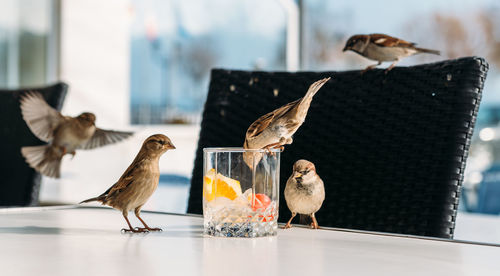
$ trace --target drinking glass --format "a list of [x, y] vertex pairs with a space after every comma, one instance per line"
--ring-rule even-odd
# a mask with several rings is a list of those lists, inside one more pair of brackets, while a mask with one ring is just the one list
[[203, 210], [204, 222], [204, 233], [211, 236], [228, 237], [259, 237], [276, 235], [277, 231], [278, 208], [279, 204], [279, 185], [280, 149], [265, 150], [267, 149], [250, 150], [241, 148], [204, 148]]

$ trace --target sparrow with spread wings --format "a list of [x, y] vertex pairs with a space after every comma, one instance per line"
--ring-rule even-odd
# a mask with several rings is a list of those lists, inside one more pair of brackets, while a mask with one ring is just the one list
[[21, 152], [29, 165], [42, 174], [49, 177], [60, 178], [60, 169], [62, 157], [66, 154], [70, 154], [75, 155], [77, 149], [92, 149], [120, 141], [132, 135], [134, 132], [126, 132], [101, 129], [95, 126], [95, 122], [96, 118], [94, 114], [86, 112], [82, 113], [76, 117], [65, 116], [53, 108], [48, 105], [40, 93], [36, 92], [30, 92], [23, 95], [20, 100], [22, 115], [30, 130], [41, 140], [48, 143], [47, 145], [22, 147]]
[[343, 50], [344, 52], [350, 50], [359, 54], [367, 58], [378, 62], [377, 64], [371, 65], [364, 69], [363, 72], [370, 70], [381, 64], [383, 62], [390, 61], [394, 62], [386, 69], [385, 74], [389, 71], [403, 58], [421, 53], [428, 53], [437, 55], [441, 55], [439, 51], [416, 47], [416, 43], [408, 42], [398, 38], [383, 34], [371, 34], [367, 35], [354, 35], [348, 39]]

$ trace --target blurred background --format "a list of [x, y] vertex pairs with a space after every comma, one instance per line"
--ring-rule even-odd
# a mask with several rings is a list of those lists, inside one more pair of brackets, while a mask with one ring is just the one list
[[346, 0], [323, 1], [319, 0], [106, 0], [0, 0], [0, 88], [41, 86], [60, 80], [68, 82], [70, 89], [62, 112], [68, 115], [76, 115], [84, 111], [93, 111], [97, 116], [97, 124], [103, 128], [137, 131], [136, 135], [127, 141], [92, 151], [80, 151], [72, 161], [68, 156], [63, 164], [61, 180], [42, 179], [41, 204], [72, 204], [101, 193], [116, 181], [132, 160], [144, 139], [152, 133], [163, 133], [169, 136], [177, 147], [176, 151], [169, 151], [161, 160], [160, 168], [162, 172], [159, 188], [144, 209], [182, 213], [186, 211], [188, 193], [203, 106], [207, 91], [211, 67], [220, 67], [236, 69], [273, 71], [278, 70], [359, 70], [373, 63], [351, 52], [345, 53], [341, 51], [349, 35], [364, 33], [386, 33], [418, 44], [422, 47], [441, 50], [442, 56], [424, 55], [407, 58], [398, 64], [404, 66], [474, 55], [486, 58], [490, 66], [468, 161], [456, 231], [457, 238], [500, 242], [500, 230], [482, 229], [473, 223], [460, 224], [460, 217], [470, 216], [479, 221], [500, 215], [500, 92], [500, 2], [493, 0], [350, 1]]

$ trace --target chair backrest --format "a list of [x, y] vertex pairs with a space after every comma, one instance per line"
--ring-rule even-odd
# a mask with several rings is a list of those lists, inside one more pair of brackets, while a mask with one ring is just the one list
[[258, 117], [304, 95], [309, 85], [315, 81], [328, 76], [333, 77], [314, 97], [306, 120], [295, 135], [293, 144], [286, 146], [281, 156], [280, 191], [280, 222], [286, 221], [290, 214], [284, 201], [283, 191], [296, 159], [312, 160], [325, 184], [326, 198], [316, 217], [320, 225], [334, 227], [452, 238], [466, 159], [488, 66], [483, 58], [472, 57], [410, 67], [396, 67], [386, 75], [380, 68], [360, 75], [360, 71], [334, 72], [258, 72], [213, 70], [203, 116], [188, 205], [188, 213], [202, 213], [202, 201], [203, 147], [242, 146], [246, 129]]
[[27, 91], [39, 91], [51, 107], [61, 110], [68, 87], [65, 83], [59, 83], [45, 87], [37, 87], [13, 90], [0, 90], [0, 179], [0, 206], [25, 206], [38, 204], [38, 195], [40, 186], [41, 176], [26, 163], [20, 152], [21, 147], [39, 145], [44, 144], [30, 130], [24, 121], [21, 114], [19, 99], [21, 94]]

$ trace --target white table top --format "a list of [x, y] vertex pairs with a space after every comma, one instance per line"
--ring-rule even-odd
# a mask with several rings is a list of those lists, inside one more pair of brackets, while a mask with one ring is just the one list
[[[304, 228], [295, 228], [279, 231], [277, 237], [255, 238], [222, 238], [204, 237], [202, 233], [203, 221], [201, 217], [143, 212], [143, 218], [151, 226], [164, 228], [164, 232], [144, 234], [124, 234], [119, 231], [126, 225], [119, 211], [106, 208], [20, 208], [16, 209], [0, 209], [0, 275], [202, 275], [398, 275], [500, 275], [500, 247], [411, 237], [335, 230], [312, 230]], [[138, 222], [131, 213], [131, 224], [139, 226]]]

